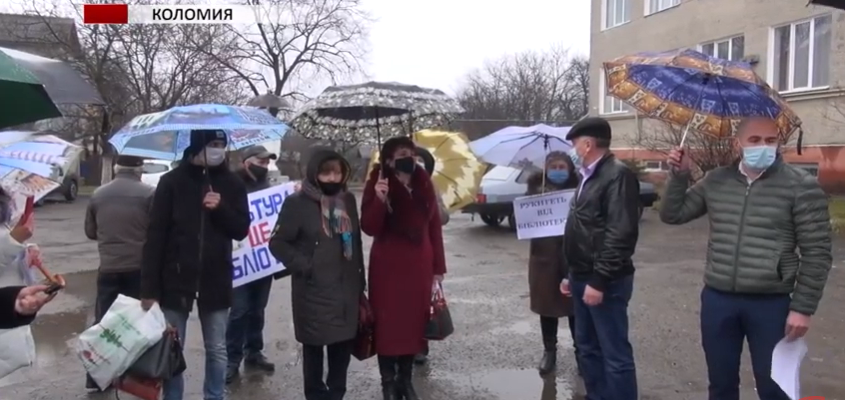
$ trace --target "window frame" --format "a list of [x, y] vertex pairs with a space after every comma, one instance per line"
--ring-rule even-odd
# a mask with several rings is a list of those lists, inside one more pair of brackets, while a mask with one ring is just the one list
[[[599, 90], [600, 94], [600, 99], [599, 110], [601, 115], [617, 115], [630, 113], [631, 108], [623, 101], [607, 94], [606, 80], [605, 75], [603, 70], [601, 70], [600, 78], [599, 82], [600, 86]], [[621, 110], [617, 111], [613, 110], [607, 110], [606, 107], [607, 103], [606, 102], [609, 97], [611, 100], [611, 106], [614, 101], [618, 101], [621, 106]]]
[[[778, 29], [788, 27], [790, 35], [789, 38], [789, 59], [787, 65], [787, 88], [781, 89], [775, 89], [780, 93], [794, 93], [810, 91], [825, 90], [830, 88], [830, 82], [825, 85], [813, 86], [814, 70], [814, 58], [816, 49], [815, 36], [816, 20], [820, 18], [826, 17], [830, 18], [831, 41], [833, 41], [833, 26], [834, 22], [832, 13], [822, 13], [811, 17], [769, 27], [768, 59], [767, 80], [774, 89], [777, 86], [774, 66], [776, 61], [777, 53], [775, 46], [775, 41]], [[794, 87], [795, 75], [795, 53], [796, 37], [795, 33], [796, 26], [810, 22], [810, 44], [808, 54], [808, 73], [807, 78], [808, 86], [804, 87]], [[828, 64], [828, 80], [830, 81], [830, 77], [831, 68]], [[832, 53], [832, 49], [827, 50]]]
[[651, 4], [652, 0], [644, 0], [644, 16], [648, 16], [672, 9], [679, 6], [682, 2], [682, 0], [667, 0], [673, 2], [673, 4], [668, 6], [664, 8], [659, 8], [659, 3], [666, 0], [658, 0], [658, 9], [656, 10], [652, 9]]
[[[745, 36], [744, 33], [731, 36], [713, 40], [703, 42], [697, 45], [697, 50], [702, 53], [715, 58], [718, 58], [718, 47], [719, 43], [727, 42], [729, 47], [728, 48], [729, 57], [733, 57], [733, 40], [739, 38], [743, 38], [743, 56], [736, 60], [730, 58], [727, 60], [734, 61], [741, 61], [745, 56], [745, 48], [744, 44], [745, 40]], [[711, 44], [714, 46], [712, 54], [704, 53], [704, 46]]]
[[602, 0], [601, 11], [601, 23], [602, 31], [615, 28], [626, 24], [631, 22], [631, 16], [632, 0], [623, 0], [625, 9], [626, 7], [629, 11], [626, 19], [618, 23], [612, 25], [608, 23], [608, 18], [610, 14], [611, 3], [615, 5], [615, 0]]
[[[642, 162], [643, 171], [650, 172], [665, 172], [669, 170], [669, 167], [665, 160], [646, 160]], [[649, 166], [650, 163], [657, 163], [657, 168]]]

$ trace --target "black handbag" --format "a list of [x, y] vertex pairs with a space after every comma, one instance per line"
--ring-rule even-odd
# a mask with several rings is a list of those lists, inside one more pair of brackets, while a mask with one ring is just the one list
[[155, 345], [142, 354], [127, 370], [126, 375], [140, 378], [151, 379], [161, 379], [166, 380], [179, 375], [186, 370], [186, 362], [183, 353], [182, 347], [175, 332], [167, 332], [163, 336], [161, 340]]
[[436, 341], [444, 340], [454, 332], [454, 326], [449, 309], [446, 302], [442, 287], [438, 284], [433, 292], [430, 313], [430, 318], [426, 326], [424, 334], [424, 339]]

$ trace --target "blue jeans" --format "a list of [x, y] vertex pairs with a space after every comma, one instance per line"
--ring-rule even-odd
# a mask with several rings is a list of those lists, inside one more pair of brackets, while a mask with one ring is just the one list
[[246, 359], [260, 355], [264, 347], [263, 332], [265, 321], [264, 311], [268, 303], [271, 286], [273, 281], [272, 277], [266, 277], [238, 287], [233, 290], [233, 301], [228, 323], [226, 338], [227, 344], [228, 362], [229, 368], [238, 368], [246, 353]]
[[[206, 312], [200, 309], [199, 314], [205, 350], [205, 375], [203, 389], [203, 400], [225, 400], [225, 380], [227, 360], [226, 347], [226, 331], [229, 309], [224, 309], [210, 312]], [[169, 324], [177, 329], [181, 343], [185, 343], [187, 322], [190, 313], [174, 310], [164, 309], [165, 318]], [[163, 393], [163, 400], [183, 400], [184, 384], [183, 375], [164, 382]]]
[[627, 312], [633, 289], [633, 274], [608, 283], [604, 291], [602, 303], [596, 306], [589, 306], [584, 303], [583, 298], [588, 281], [570, 279], [575, 318], [575, 345], [578, 349], [581, 370], [586, 390], [586, 400], [637, 400], [638, 394], [636, 372], [632, 347], [628, 337], [629, 326]]
[[774, 347], [784, 337], [786, 320], [789, 312], [790, 296], [786, 294], [739, 294], [722, 292], [706, 287], [701, 291], [701, 311], [700, 315], [702, 342], [708, 370], [710, 400], [739, 400], [740, 364], [744, 342], [747, 337], [758, 396], [762, 400], [789, 400], [787, 396], [771, 378], [771, 360]]

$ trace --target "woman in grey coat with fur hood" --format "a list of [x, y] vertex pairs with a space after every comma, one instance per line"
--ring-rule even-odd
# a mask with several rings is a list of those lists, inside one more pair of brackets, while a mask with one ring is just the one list
[[[345, 190], [351, 171], [348, 162], [339, 154], [333, 151], [320, 149], [313, 152], [307, 165], [306, 176], [299, 191], [288, 197], [284, 202], [269, 244], [272, 254], [292, 272], [292, 306], [296, 340], [303, 344], [303, 370], [305, 399], [310, 400], [341, 400], [346, 392], [346, 376], [359, 321], [359, 302], [365, 287], [364, 262], [357, 204], [354, 195]], [[328, 378], [323, 382], [324, 348], [328, 359]]]

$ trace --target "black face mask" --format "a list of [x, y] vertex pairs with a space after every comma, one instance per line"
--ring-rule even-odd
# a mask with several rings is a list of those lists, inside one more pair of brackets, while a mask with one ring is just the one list
[[394, 160], [394, 169], [400, 172], [408, 174], [412, 174], [417, 166], [416, 161], [414, 157], [406, 157], [402, 158]]
[[248, 170], [257, 181], [263, 181], [267, 178], [268, 172], [268, 168], [253, 164], [248, 166]]
[[337, 195], [343, 188], [343, 184], [339, 182], [319, 182], [319, 187], [322, 192], [326, 195], [331, 196]]

